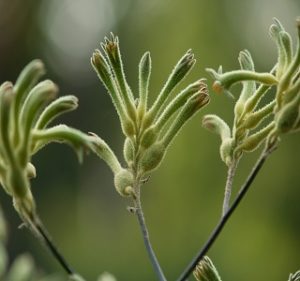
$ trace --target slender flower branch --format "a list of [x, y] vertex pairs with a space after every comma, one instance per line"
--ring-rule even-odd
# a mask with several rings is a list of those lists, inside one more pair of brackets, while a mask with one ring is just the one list
[[50, 237], [48, 233], [44, 227], [41, 222], [36, 222], [35, 225], [37, 231], [40, 235], [42, 240], [42, 242], [44, 242], [46, 246], [52, 254], [57, 261], [66, 272], [66, 273], [71, 276], [76, 274], [75, 273], [71, 267], [55, 245]]
[[137, 192], [136, 190], [136, 195], [134, 199], [135, 209], [135, 214], [136, 214], [143, 238], [145, 246], [146, 249], [150, 260], [155, 271], [160, 281], [167, 281], [167, 280], [161, 268], [158, 260], [152, 247], [149, 235], [148, 229], [146, 224], [144, 215], [141, 203], [139, 186]]
[[[171, 94], [193, 67], [196, 61], [190, 49], [178, 62], [152, 105], [148, 105], [148, 93], [152, 67], [150, 52], [144, 54], [139, 65], [139, 86], [138, 97], [133, 103], [133, 95], [125, 79], [125, 75], [119, 47], [119, 39], [112, 35], [110, 40], [106, 38], [102, 45], [102, 51], [96, 50], [92, 57], [91, 62], [100, 79], [107, 89], [120, 117], [121, 125], [125, 137], [123, 153], [127, 165], [123, 168], [119, 161], [107, 144], [104, 145], [103, 141], [93, 143], [93, 151], [108, 164], [114, 174], [114, 184], [117, 191], [121, 196], [132, 198], [134, 205], [132, 209], [136, 214], [143, 237], [146, 249], [154, 269], [160, 281], [166, 281], [165, 277], [151, 244], [141, 204], [140, 191], [142, 181], [149, 176], [151, 172], [158, 168], [163, 159], [170, 144], [187, 121], [209, 102], [207, 87], [202, 78], [189, 86], [170, 99]], [[171, 126], [166, 128], [167, 123]]]
[[228, 210], [223, 216], [212, 232], [204, 245], [192, 260], [177, 280], [178, 281], [186, 281], [189, 276], [193, 271], [199, 262], [205, 255], [210, 249], [222, 231], [225, 226], [227, 222], [230, 218], [239, 205], [241, 201], [245, 196], [257, 175], [263, 166], [267, 158], [268, 158], [275, 148], [274, 146], [270, 147], [266, 147], [263, 151], [261, 155], [241, 188], [236, 198], [231, 206]]
[[226, 184], [225, 188], [225, 192], [224, 196], [222, 212], [222, 217], [226, 214], [229, 208], [230, 204], [231, 193], [232, 189], [233, 181], [236, 171], [237, 167], [237, 161], [233, 161], [231, 165], [228, 167]]

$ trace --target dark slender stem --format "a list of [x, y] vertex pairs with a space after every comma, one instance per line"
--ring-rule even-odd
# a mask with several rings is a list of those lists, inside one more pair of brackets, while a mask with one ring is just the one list
[[198, 263], [204, 256], [209, 250], [216, 240], [223, 229], [226, 223], [239, 205], [239, 204], [246, 194], [249, 188], [256, 177], [258, 173], [261, 169], [267, 158], [274, 149], [274, 147], [270, 148], [266, 148], [262, 153], [256, 164], [254, 166], [248, 177], [243, 185], [240, 190], [236, 198], [231, 206], [225, 214], [221, 219], [210, 235], [208, 239], [204, 245], [190, 263], [185, 269], [181, 275], [176, 281], [185, 281], [193, 271]]
[[157, 258], [153, 249], [150, 241], [149, 234], [145, 220], [142, 208], [139, 191], [137, 191], [136, 198], [134, 199], [135, 205], [135, 211], [139, 224], [143, 237], [144, 242], [149, 258], [156, 273], [160, 281], [167, 281], [167, 280], [161, 268]]
[[38, 232], [41, 236], [47, 247], [50, 251], [54, 257], [65, 271], [69, 275], [75, 275], [75, 273], [66, 260], [59, 251], [52, 241], [47, 232], [44, 228], [42, 224], [43, 223], [37, 222], [34, 224]]

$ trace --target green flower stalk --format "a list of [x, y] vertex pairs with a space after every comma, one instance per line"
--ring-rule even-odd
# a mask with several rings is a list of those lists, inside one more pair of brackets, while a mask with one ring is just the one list
[[84, 151], [94, 149], [95, 145], [95, 137], [87, 135], [79, 131], [64, 125], [60, 125], [48, 128], [48, 125], [57, 117], [63, 113], [76, 109], [77, 105], [77, 98], [73, 96], [67, 96], [56, 99], [58, 88], [52, 81], [48, 80], [43, 81], [36, 84], [39, 79], [45, 72], [42, 62], [38, 60], [34, 60], [26, 66], [19, 76], [15, 85], [9, 82], [4, 82], [0, 88], [0, 182], [7, 194], [12, 197], [14, 207], [25, 224], [42, 242], [46, 244], [57, 259], [69, 275], [73, 276], [73, 271], [66, 262], [54, 246], [45, 229], [37, 213], [36, 202], [32, 193], [30, 185], [30, 179], [36, 177], [36, 170], [31, 161], [32, 156], [40, 149], [48, 143], [57, 141], [66, 143], [72, 146], [81, 159]]
[[[220, 135], [221, 139], [220, 153], [222, 159], [228, 167], [228, 174], [225, 192], [222, 214], [224, 216], [228, 209], [233, 179], [237, 165], [244, 152], [251, 152], [258, 148], [262, 143], [266, 142], [266, 149], [271, 150], [277, 143], [280, 135], [285, 133], [298, 131], [300, 122], [300, 83], [299, 79], [300, 51], [299, 41], [300, 35], [300, 21], [297, 19], [298, 35], [298, 45], [295, 55], [292, 49], [292, 40], [279, 21], [276, 18], [270, 28], [270, 34], [277, 47], [278, 54], [278, 58], [274, 68], [268, 73], [262, 73], [256, 72], [250, 52], [246, 50], [241, 52], [239, 56], [240, 70], [235, 70], [223, 73], [221, 66], [217, 72], [211, 69], [207, 69], [214, 79], [213, 88], [217, 93], [224, 92], [232, 96], [230, 89], [235, 83], [242, 83], [242, 90], [235, 104], [234, 111], [234, 120], [232, 130], [220, 117], [213, 115], [204, 116], [202, 123], [204, 127]], [[273, 86], [276, 88], [276, 94], [270, 102], [264, 105], [262, 102], [263, 98]]]
[[117, 191], [120, 195], [133, 198], [134, 209], [139, 221], [148, 253], [156, 273], [161, 281], [166, 280], [151, 246], [141, 206], [140, 195], [140, 188], [146, 179], [161, 163], [171, 143], [187, 121], [209, 102], [207, 87], [203, 79], [197, 81], [188, 86], [174, 97], [170, 96], [193, 67], [196, 61], [191, 50], [187, 51], [175, 66], [165, 84], [153, 104], [149, 106], [148, 101], [149, 86], [152, 68], [151, 54], [147, 51], [142, 57], [139, 64], [139, 87], [138, 96], [134, 96], [127, 82], [121, 57], [118, 38], [111, 34], [110, 39], [106, 38], [101, 45], [103, 51], [97, 50], [93, 53], [91, 60], [92, 65], [109, 94], [119, 116], [122, 130], [125, 136], [124, 147], [124, 157], [127, 165], [122, 166], [113, 152], [105, 142], [101, 140], [98, 144], [102, 143], [103, 148], [97, 148], [94, 141], [93, 145], [95, 153], [106, 162], [114, 174], [114, 183]]

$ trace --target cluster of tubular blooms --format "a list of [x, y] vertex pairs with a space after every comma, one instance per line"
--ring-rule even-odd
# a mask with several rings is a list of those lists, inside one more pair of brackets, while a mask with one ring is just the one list
[[170, 95], [181, 81], [182, 81], [195, 64], [194, 56], [190, 50], [178, 61], [164, 86], [152, 106], [148, 106], [148, 100], [149, 84], [151, 73], [151, 60], [150, 53], [146, 52], [142, 57], [139, 64], [139, 91], [138, 98], [134, 96], [126, 80], [124, 69], [120, 53], [118, 37], [117, 38], [112, 33], [110, 38], [105, 38], [105, 42], [101, 44], [102, 52], [96, 49], [91, 58], [91, 62], [102, 83], [106, 88], [111, 98], [119, 117], [122, 130], [125, 136], [124, 149], [124, 157], [126, 161], [127, 167], [123, 168], [112, 151], [107, 145], [105, 150], [95, 150], [96, 153], [107, 162], [114, 174], [115, 187], [122, 196], [130, 196], [135, 194], [134, 181], [137, 179], [141, 180], [159, 166], [171, 142], [185, 123], [201, 108], [209, 102], [209, 98], [206, 85], [203, 80], [199, 80], [187, 87], [170, 100]]
[[221, 279], [217, 270], [213, 263], [210, 259], [209, 257], [205, 256], [198, 264], [195, 269], [193, 273], [197, 281], [221, 281]]
[[95, 137], [83, 134], [79, 131], [63, 125], [54, 126], [49, 128], [48, 126], [55, 118], [64, 113], [73, 110], [77, 107], [77, 97], [70, 95], [61, 97], [56, 99], [58, 88], [52, 81], [48, 80], [37, 83], [45, 71], [43, 63], [38, 60], [34, 60], [25, 67], [18, 78], [15, 84], [8, 82], [3, 83], [0, 87], [0, 182], [6, 192], [12, 197], [14, 206], [20, 216], [26, 224], [35, 230], [35, 222], [37, 219], [35, 201], [32, 194], [30, 186], [30, 179], [36, 176], [35, 168], [31, 162], [31, 157], [42, 147], [51, 142], [64, 142], [70, 144], [78, 154], [81, 160], [84, 150], [92, 148]]
[[[261, 143], [267, 140], [267, 145], [271, 146], [275, 144], [281, 134], [299, 130], [300, 126], [300, 46], [299, 42], [300, 34], [300, 20], [297, 21], [298, 33], [298, 46], [294, 54], [292, 47], [292, 41], [290, 36], [284, 29], [279, 21], [276, 18], [270, 28], [270, 35], [276, 44], [278, 52], [278, 60], [276, 64], [269, 73], [259, 73], [255, 71], [253, 61], [250, 54], [247, 50], [240, 52], [239, 61], [241, 69], [224, 73], [223, 74], [221, 66], [217, 72], [212, 69], [207, 69], [214, 79], [213, 89], [217, 92], [224, 92], [231, 96], [230, 90], [231, 86], [237, 83], [242, 83], [242, 90], [240, 95], [236, 102], [234, 110], [234, 121], [232, 131], [222, 118], [215, 115], [206, 115], [203, 119], [203, 126], [208, 129], [220, 135], [221, 139], [220, 153], [223, 161], [229, 166], [240, 158], [243, 152], [249, 152], [258, 148]], [[276, 88], [276, 96], [268, 103], [261, 106], [261, 101], [265, 95], [274, 85]]]

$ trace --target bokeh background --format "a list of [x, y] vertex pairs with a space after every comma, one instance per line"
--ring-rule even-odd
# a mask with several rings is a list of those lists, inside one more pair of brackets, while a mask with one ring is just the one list
[[[22, 67], [32, 59], [41, 58], [48, 68], [47, 78], [53, 79], [59, 86], [62, 94], [76, 94], [81, 102], [78, 110], [63, 117], [61, 121], [85, 131], [93, 131], [109, 142], [117, 154], [122, 158], [123, 139], [117, 117], [108, 95], [98, 80], [89, 63], [91, 53], [111, 30], [120, 37], [121, 47], [128, 79], [133, 90], [137, 90], [137, 67], [139, 59], [145, 51], [151, 51], [153, 67], [150, 95], [155, 98], [176, 61], [187, 49], [192, 48], [197, 59], [197, 64], [183, 86], [201, 77], [208, 77], [204, 69], [210, 67], [216, 68], [221, 63], [226, 71], [238, 67], [237, 57], [240, 50], [247, 48], [252, 53], [258, 70], [267, 71], [273, 66], [276, 58], [276, 49], [267, 32], [273, 17], [278, 17], [295, 39], [295, 19], [300, 13], [300, 0], [254, 0], [250, 1], [228, 0], [149, 0], [0, 0], [0, 81], [14, 81]], [[40, 214], [57, 244], [70, 262], [88, 280], [95, 280], [97, 275], [104, 271], [112, 272], [119, 280], [140, 281], [156, 280], [145, 251], [135, 217], [125, 210], [130, 202], [119, 197], [113, 188], [112, 174], [103, 162], [92, 155], [86, 156], [83, 164], [79, 165], [76, 157], [69, 147], [53, 144], [42, 151], [33, 159], [39, 175], [32, 183], [32, 188], [37, 200]], [[205, 113], [217, 113], [231, 124], [232, 118], [233, 102], [224, 96], [211, 93], [211, 103], [188, 124], [174, 142], [159, 170], [155, 172], [143, 190], [143, 204], [154, 248], [169, 280], [175, 280], [206, 239], [220, 216], [226, 168], [219, 158], [219, 139], [201, 128], [201, 116]], [[255, 182], [251, 191], [209, 253], [224, 280], [286, 280], [289, 273], [300, 269], [300, 213], [299, 134], [284, 137], [278, 150], [272, 156]], [[1, 191], [0, 200], [9, 222], [9, 251], [12, 258], [22, 252], [31, 252], [38, 266], [48, 273], [61, 271], [59, 267], [45, 249], [25, 230], [18, 230], [19, 220], [12, 207], [10, 199]], [[235, 192], [243, 181], [258, 155], [254, 153], [243, 158], [235, 180]]]

